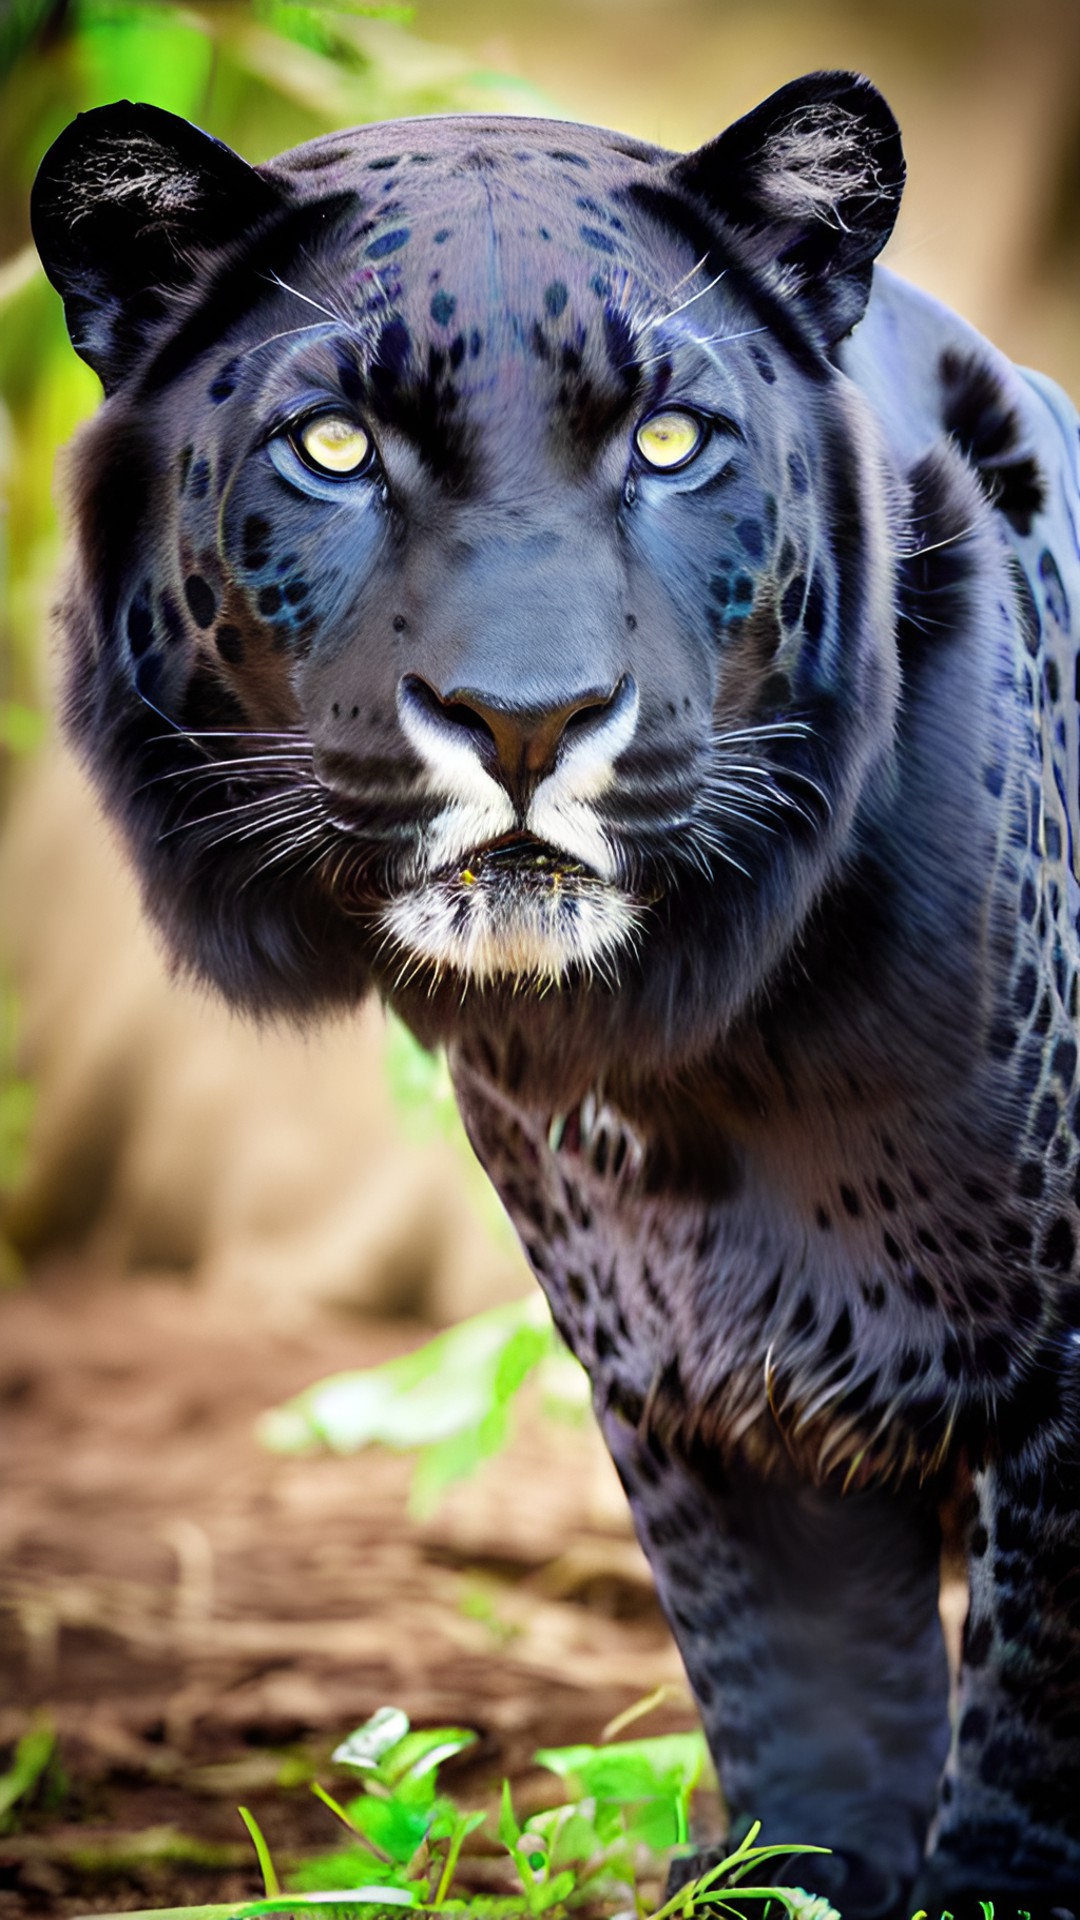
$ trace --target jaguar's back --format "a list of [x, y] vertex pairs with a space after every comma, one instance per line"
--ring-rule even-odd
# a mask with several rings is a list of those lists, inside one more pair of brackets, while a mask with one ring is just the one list
[[[79, 346], [109, 396], [78, 455], [79, 544], [67, 610], [69, 727], [127, 837], [170, 951], [242, 1006], [308, 1015], [377, 989], [426, 1040], [447, 1042], [465, 1118], [568, 1337], [583, 1359], [710, 1736], [734, 1822], [836, 1849], [796, 1872], [862, 1919], [905, 1916], [930, 1825], [919, 1895], [1067, 1900], [1080, 1888], [1080, 1657], [1076, 1066], [1078, 458], [1076, 415], [1048, 384], [1020, 374], [960, 322], [872, 265], [895, 217], [904, 171], [895, 122], [868, 82], [824, 74], [793, 83], [698, 154], [675, 157], [612, 134], [547, 122], [453, 119], [356, 130], [253, 169], [166, 114], [122, 105], [76, 122], [44, 162], [34, 225]], [[961, 1515], [974, 1597], [951, 1745], [936, 1596], [941, 1503]]]

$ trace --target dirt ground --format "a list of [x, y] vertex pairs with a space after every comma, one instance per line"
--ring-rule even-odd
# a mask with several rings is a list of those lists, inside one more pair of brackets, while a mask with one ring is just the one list
[[383, 1703], [399, 1704], [416, 1723], [474, 1726], [481, 1740], [446, 1779], [465, 1804], [489, 1800], [505, 1772], [525, 1808], [558, 1800], [557, 1785], [531, 1762], [537, 1745], [596, 1739], [608, 1718], [666, 1681], [673, 1695], [640, 1729], [659, 1732], [693, 1723], [689, 1701], [615, 1482], [597, 1439], [526, 1408], [514, 1447], [423, 1523], [408, 1518], [409, 1461], [386, 1453], [296, 1459], [265, 1453], [253, 1433], [259, 1413], [325, 1374], [381, 1361], [422, 1336], [423, 1329], [323, 1313], [289, 1336], [263, 1329], [238, 1306], [168, 1280], [113, 1280], [58, 1266], [0, 1301], [0, 1445], [6, 1494], [0, 1514], [0, 1763], [39, 1713], [57, 1728], [59, 1759], [29, 1809], [0, 1836], [0, 1916], [67, 1915], [250, 1897], [262, 1889], [236, 1807], [250, 1805], [280, 1862], [336, 1844], [337, 1827], [309, 1790], [312, 1776], [342, 1792], [327, 1758], [333, 1744]]

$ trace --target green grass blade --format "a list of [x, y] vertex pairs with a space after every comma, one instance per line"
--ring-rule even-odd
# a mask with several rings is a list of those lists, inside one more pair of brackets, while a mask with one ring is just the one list
[[273, 1900], [280, 1896], [281, 1888], [266, 1841], [256, 1820], [247, 1808], [240, 1806], [238, 1811], [249, 1833], [255, 1848], [267, 1898]]
[[463, 1816], [457, 1823], [451, 1836], [436, 1891], [434, 1903], [436, 1908], [441, 1907], [448, 1897], [464, 1840], [485, 1821], [486, 1813], [478, 1811]]

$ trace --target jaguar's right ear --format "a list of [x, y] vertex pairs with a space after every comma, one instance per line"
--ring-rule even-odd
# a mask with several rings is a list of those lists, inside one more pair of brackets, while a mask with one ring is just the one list
[[199, 256], [212, 255], [281, 212], [283, 192], [226, 146], [182, 119], [157, 107], [123, 101], [78, 115], [48, 151], [37, 174], [31, 200], [32, 231], [48, 276], [63, 298], [73, 347], [97, 371], [108, 394], [144, 351], [148, 336], [181, 302]]
[[899, 208], [906, 173], [900, 135], [892, 110], [872, 83], [856, 73], [825, 70], [788, 83], [703, 148], [679, 159], [672, 172], [677, 184], [705, 202], [740, 234], [745, 259], [770, 273], [777, 288], [807, 316], [823, 345], [829, 350], [859, 321], [869, 297], [873, 262], [890, 236]]

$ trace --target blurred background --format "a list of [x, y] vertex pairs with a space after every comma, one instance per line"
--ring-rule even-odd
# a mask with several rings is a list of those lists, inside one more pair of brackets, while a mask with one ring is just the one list
[[618, 0], [429, 0], [381, 11], [279, 0], [0, 0], [0, 747], [4, 753], [0, 858], [0, 1179], [7, 1278], [72, 1255], [114, 1273], [179, 1275], [286, 1324], [317, 1304], [446, 1320], [522, 1290], [528, 1281], [512, 1247], [477, 1219], [460, 1161], [445, 1140], [411, 1141], [385, 1088], [383, 1019], [375, 1009], [316, 1038], [252, 1031], [166, 976], [107, 832], [53, 732], [50, 609], [62, 553], [56, 454], [97, 400], [97, 381], [69, 350], [59, 306], [29, 247], [26, 202], [38, 158], [75, 111], [127, 94], [183, 113], [257, 160], [331, 127], [403, 114], [476, 109], [563, 115], [614, 126], [676, 148], [696, 145], [795, 73], [830, 65], [861, 68], [886, 92], [903, 126], [911, 178], [889, 263], [962, 311], [1009, 352], [1080, 391], [1080, 4], [1054, 0]]

